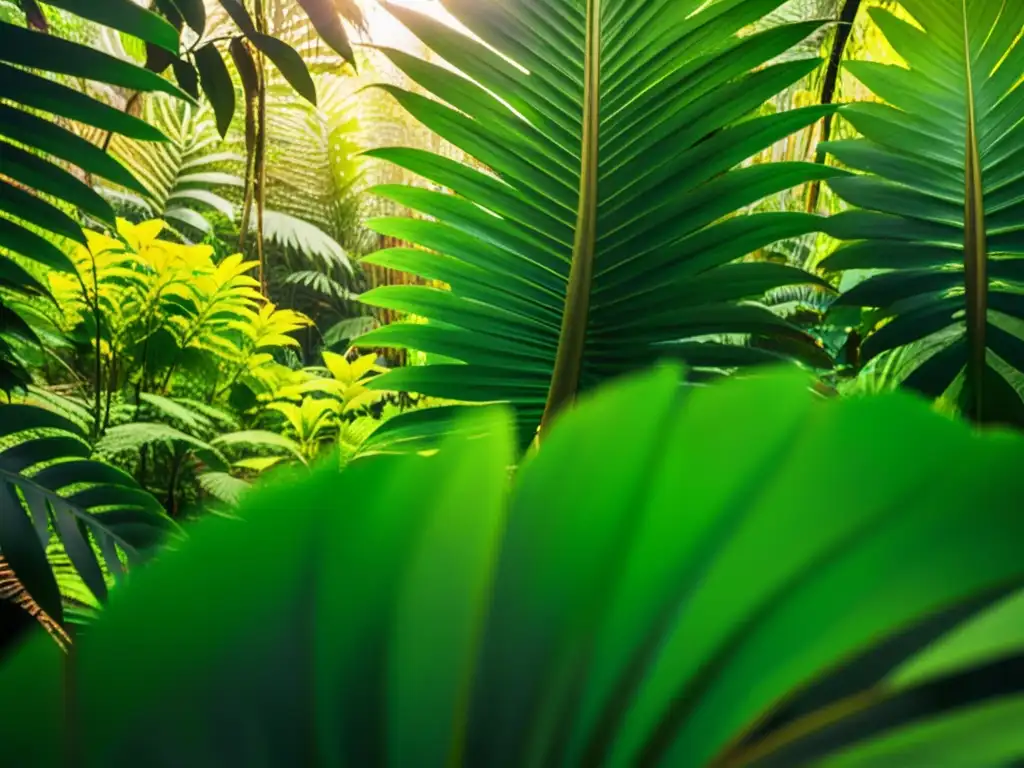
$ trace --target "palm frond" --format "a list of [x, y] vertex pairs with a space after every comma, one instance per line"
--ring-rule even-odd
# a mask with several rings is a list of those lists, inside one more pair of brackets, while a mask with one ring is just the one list
[[200, 486], [204, 491], [217, 500], [231, 506], [236, 505], [246, 491], [250, 488], [250, 484], [244, 480], [234, 477], [229, 472], [205, 472], [198, 475], [198, 481]]
[[[114, 211], [81, 177], [99, 177], [139, 194], [146, 191], [124, 166], [65, 126], [73, 122], [149, 143], [165, 139], [154, 127], [66, 84], [72, 78], [145, 92], [159, 91], [187, 101], [189, 97], [170, 82], [135, 64], [40, 29], [0, 20], [0, 161], [5, 179], [0, 181], [0, 285], [20, 295], [41, 293], [38, 279], [10, 258], [15, 254], [37, 269], [70, 271], [70, 264], [58, 245], [63, 239], [84, 243], [77, 212], [113, 225]], [[106, 0], [102, 2], [75, 4], [80, 15], [167, 51], [178, 51], [178, 35], [174, 27], [129, 0]], [[0, 391], [25, 386], [31, 380], [17, 353], [17, 339], [39, 343], [30, 327], [0, 296]]]
[[4, 558], [0, 555], [0, 600], [12, 603], [25, 611], [42, 626], [45, 630], [62, 648], [66, 648], [70, 643], [70, 637], [58, 621], [54, 620], [32, 597], [19, 580]]
[[1020, 185], [1024, 175], [1024, 160], [1019, 150], [1024, 137], [1024, 83], [1020, 77], [1024, 58], [1024, 5], [996, 0], [900, 0], [911, 21], [875, 7], [869, 14], [907, 66], [852, 61], [847, 69], [887, 104], [863, 103], [843, 107], [842, 114], [864, 138], [830, 143], [826, 148], [834, 158], [865, 174], [830, 181], [831, 188], [848, 203], [859, 208], [830, 218], [829, 234], [849, 242], [822, 264], [830, 270], [884, 269], [843, 294], [840, 303], [875, 309], [862, 346], [863, 359], [870, 360], [892, 349], [939, 337], [943, 344], [902, 381], [904, 386], [931, 398], [957, 397], [965, 414], [978, 421], [1024, 424], [1024, 339], [1017, 324], [1024, 316], [1024, 210], [1020, 203]]
[[392, 371], [374, 385], [465, 402], [512, 402], [524, 444], [581, 391], [669, 354], [698, 369], [741, 368], [778, 359], [751, 346], [705, 343], [707, 336], [785, 337], [789, 354], [827, 369], [832, 363], [812, 338], [752, 300], [781, 285], [823, 283], [803, 270], [771, 263], [733, 263], [754, 250], [820, 229], [820, 219], [801, 213], [734, 214], [787, 189], [844, 172], [798, 161], [744, 166], [744, 161], [823, 117], [832, 107], [815, 107], [758, 116], [762, 103], [821, 65], [817, 59], [776, 60], [822, 28], [819, 20], [784, 23], [750, 33], [747, 27], [782, 5], [782, 0], [733, 0], [715, 3], [645, 3], [623, 0], [516, 2], [445, 0], [444, 5], [481, 43], [425, 15], [394, 5], [391, 12], [458, 72], [388, 49], [388, 58], [439, 101], [400, 88], [385, 87], [412, 116], [487, 167], [463, 165], [417, 149], [394, 148], [369, 151], [438, 185], [433, 189], [385, 185], [378, 193], [427, 216], [428, 220], [385, 218], [372, 223], [376, 232], [426, 249], [391, 248], [371, 255], [365, 261], [447, 284], [451, 291], [423, 286], [388, 286], [362, 294], [367, 304], [426, 318], [428, 323], [393, 325], [372, 332], [358, 344], [416, 349], [462, 361]]
[[[147, 192], [141, 198], [149, 217], [157, 216], [167, 219], [191, 232], [206, 234], [212, 230], [207, 217], [213, 212], [231, 221], [235, 218], [236, 204], [232, 202], [229, 189], [242, 187], [244, 183], [240, 174], [245, 158], [225, 148], [218, 135], [216, 124], [208, 107], [197, 108], [161, 97], [151, 97], [144, 100], [141, 115], [148, 123], [157, 127], [168, 137], [168, 141], [158, 145], [148, 144], [117, 136], [111, 143], [111, 151], [142, 183]], [[124, 192], [115, 188], [99, 187], [104, 194], [115, 200]]]

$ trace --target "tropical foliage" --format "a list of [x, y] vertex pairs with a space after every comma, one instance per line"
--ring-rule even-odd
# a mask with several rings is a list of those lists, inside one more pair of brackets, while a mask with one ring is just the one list
[[1024, 10], [998, 0], [0, 0], [0, 684], [19, 697], [0, 725], [3, 760], [14, 765], [363, 765], [1012, 766], [1024, 759], [1019, 483], [1024, 419], [1024, 336], [1019, 209], [1024, 168]]
[[[742, 38], [737, 33], [783, 2], [663, 3], [643, 7], [629, 2], [552, 3], [546, 11], [527, 3], [451, 3], [452, 12], [483, 41], [474, 44], [452, 29], [411, 11], [393, 11], [420, 39], [472, 79], [390, 50], [391, 61], [451, 107], [399, 89], [390, 90], [412, 115], [487, 166], [492, 174], [408, 148], [373, 152], [458, 194], [388, 186], [378, 192], [433, 217], [431, 221], [390, 219], [374, 222], [377, 230], [433, 251], [391, 248], [365, 260], [448, 283], [451, 291], [419, 286], [384, 287], [363, 295], [363, 301], [424, 316], [437, 323], [389, 326], [371, 333], [359, 343], [405, 346], [454, 358], [457, 363], [398, 370], [381, 379], [379, 385], [465, 401], [507, 401], [515, 405], [522, 442], [586, 387], [669, 355], [684, 358], [698, 371], [711, 373], [779, 359], [750, 341], [768, 337], [790, 354], [827, 366], [814, 340], [764, 307], [747, 301], [783, 285], [822, 282], [806, 272], [775, 263], [734, 263], [755, 249], [820, 228], [820, 220], [801, 212], [732, 216], [774, 192], [843, 173], [826, 165], [792, 162], [734, 168], [754, 154], [821, 119], [830, 109], [818, 106], [751, 118], [764, 101], [820, 65], [810, 57], [770, 64], [820, 27], [818, 20], [784, 24]], [[523, 73], [484, 42], [526, 69]]]
[[901, 384], [933, 398], [949, 393], [972, 419], [1024, 425], [1020, 391], [1024, 385], [1022, 270], [1024, 247], [1020, 186], [1024, 173], [1019, 150], [1024, 132], [1021, 80], [1024, 47], [1020, 43], [1024, 7], [985, 0], [903, 1], [916, 24], [876, 8], [870, 15], [907, 66], [857, 61], [847, 68], [887, 104], [857, 104], [843, 107], [842, 114], [864, 137], [827, 144], [826, 151], [846, 165], [865, 171], [866, 175], [829, 180], [836, 193], [857, 208], [831, 218], [828, 229], [833, 236], [853, 241], [824, 262], [830, 269], [880, 270], [842, 295], [840, 303], [873, 308], [863, 347], [864, 360], [909, 344], [923, 344]]

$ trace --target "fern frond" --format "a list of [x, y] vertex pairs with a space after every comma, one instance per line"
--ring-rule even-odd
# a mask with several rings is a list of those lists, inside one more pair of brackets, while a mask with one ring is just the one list
[[[143, 101], [141, 117], [164, 133], [170, 141], [162, 143], [141, 142], [117, 136], [111, 143], [110, 152], [138, 178], [148, 193], [142, 200], [151, 215], [166, 217], [204, 234], [212, 230], [204, 214], [213, 209], [230, 220], [234, 218], [235, 204], [217, 190], [243, 186], [242, 171], [245, 159], [237, 153], [225, 150], [217, 132], [215, 121], [208, 106], [197, 108], [159, 96], [151, 96]], [[100, 190], [109, 200], [125, 202], [122, 190], [102, 185]]]
[[289, 274], [285, 279], [285, 284], [302, 286], [331, 299], [344, 301], [355, 300], [359, 296], [349, 291], [346, 287], [323, 272], [308, 270], [300, 270]]
[[[352, 276], [354, 270], [348, 254], [337, 241], [318, 226], [286, 212], [270, 210], [264, 212], [264, 236], [266, 240], [279, 246], [292, 254], [304, 258], [308, 263], [317, 265], [327, 271], [338, 270]], [[256, 230], [255, 217], [250, 217], [251, 229]]]
[[193, 432], [202, 432], [213, 429], [213, 423], [207, 415], [199, 412], [176, 399], [166, 397], [152, 393], [142, 392], [139, 396], [140, 402], [161, 416]]

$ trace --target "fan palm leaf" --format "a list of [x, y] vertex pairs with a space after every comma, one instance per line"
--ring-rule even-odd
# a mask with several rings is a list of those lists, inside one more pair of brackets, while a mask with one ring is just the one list
[[143, 207], [146, 216], [157, 216], [205, 234], [212, 230], [204, 214], [214, 211], [230, 220], [235, 216], [235, 205], [219, 190], [242, 187], [244, 182], [236, 172], [244, 161], [243, 157], [221, 146], [215, 123], [208, 108], [195, 108], [190, 105], [155, 97], [144, 100], [141, 116], [147, 123], [157, 127], [170, 141], [155, 146], [117, 136], [111, 143], [110, 152], [131, 170], [147, 192], [142, 198], [126, 196], [118, 190], [108, 188], [104, 190], [109, 197], [125, 199]]
[[870, 15], [907, 66], [862, 62], [850, 63], [850, 72], [888, 104], [853, 104], [842, 111], [864, 138], [830, 143], [826, 148], [834, 157], [866, 175], [830, 180], [834, 192], [859, 209], [831, 218], [829, 233], [850, 242], [823, 263], [833, 269], [884, 269], [844, 294], [839, 303], [878, 309], [872, 329], [863, 340], [864, 360], [934, 337], [944, 340], [919, 361], [902, 385], [932, 398], [958, 392], [963, 413], [976, 420], [1024, 423], [1021, 395], [1024, 348], [1020, 321], [1024, 316], [1024, 207], [1020, 200], [1024, 173], [1024, 87], [1020, 78], [1024, 67], [1024, 5], [994, 0], [902, 0], [901, 5], [916, 24], [876, 7]]
[[[393, 87], [387, 88], [414, 117], [487, 167], [487, 172], [415, 149], [382, 149], [371, 152], [456, 193], [387, 185], [379, 193], [434, 220], [386, 219], [374, 223], [377, 231], [429, 250], [390, 249], [371, 255], [366, 261], [445, 282], [451, 291], [424, 286], [387, 286], [363, 294], [369, 304], [426, 317], [430, 323], [387, 326], [360, 340], [359, 345], [413, 348], [462, 361], [397, 371], [380, 378], [378, 386], [463, 401], [513, 403], [523, 442], [585, 388], [664, 356], [679, 356], [698, 369], [736, 368], [779, 358], [755, 348], [708, 341], [718, 334], [788, 338], [794, 355], [829, 365], [811, 339], [755, 302], [767, 289], [817, 281], [810, 274], [784, 265], [732, 263], [752, 250], [817, 229], [819, 219], [800, 213], [732, 215], [777, 192], [842, 172], [799, 161], [737, 168], [745, 160], [828, 114], [828, 106], [753, 117], [763, 102], [820, 65], [814, 58], [771, 62], [820, 28], [819, 21], [784, 24], [743, 36], [738, 33], [783, 4], [781, 0], [729, 0], [712, 4], [688, 0], [544, 0], [516, 2], [445, 0], [443, 5], [480, 39], [475, 40], [432, 18], [395, 6], [391, 11], [428, 46], [466, 76], [386, 48], [390, 60], [442, 102]], [[420, 421], [446, 423], [443, 409]]]

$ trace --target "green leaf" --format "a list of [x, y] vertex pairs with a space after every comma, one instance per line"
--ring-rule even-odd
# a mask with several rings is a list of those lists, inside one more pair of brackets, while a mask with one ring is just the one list
[[145, 189], [122, 165], [87, 140], [52, 122], [7, 106], [0, 105], [0, 134], [75, 164], [86, 171], [103, 177], [139, 193], [145, 193]]
[[94, 49], [48, 35], [28, 30], [0, 21], [0, 61], [101, 82], [141, 91], [160, 91], [190, 102], [189, 97], [174, 85], [153, 72]]
[[62, 621], [62, 604], [57, 584], [46, 558], [45, 543], [40, 541], [29, 517], [23, 508], [14, 485], [0, 477], [0, 552], [26, 590], [51, 618], [58, 622]]
[[130, 0], [104, 0], [100, 3], [93, 0], [46, 0], [47, 4], [70, 12], [81, 17], [134, 36], [177, 54], [179, 41], [178, 31], [163, 18]]
[[0, 161], [3, 165], [5, 175], [25, 185], [68, 202], [79, 208], [84, 212], [110, 224], [114, 222], [114, 213], [109, 204], [88, 186], [63, 169], [33, 154], [0, 140]]
[[166, 141], [166, 137], [155, 128], [121, 110], [113, 108], [74, 89], [22, 70], [0, 64], [0, 95], [21, 105], [38, 109], [108, 131], [115, 132], [141, 141]]
[[251, 17], [240, 0], [220, 0], [220, 4], [242, 32], [248, 36], [256, 33], [256, 29]]
[[338, 10], [332, 0], [298, 0], [299, 4], [305, 11], [317, 32], [326, 43], [346, 61], [355, 66], [355, 59], [348, 36], [340, 19]]
[[5, 219], [0, 218], [0, 248], [5, 248], [58, 271], [73, 272], [73, 265], [67, 256], [58, 248], [50, 242], [28, 230]]
[[[134, 564], [144, 559], [175, 527], [154, 497], [140, 488], [131, 476], [112, 466], [89, 459], [91, 450], [80, 427], [61, 415], [32, 405], [0, 405], [0, 435], [18, 438], [0, 450], [0, 506], [8, 517], [0, 526], [0, 549], [17, 573], [20, 561], [22, 570], [36, 568], [30, 558], [35, 557], [25, 536], [30, 531], [46, 562], [45, 548], [50, 536], [50, 519], [73, 572], [100, 601], [106, 597], [106, 584], [93, 543], [111, 568], [121, 569], [116, 552], [123, 552]], [[21, 580], [28, 592], [58, 622], [61, 614], [51, 610], [53, 573], [48, 577], [40, 574]], [[9, 551], [16, 552], [14, 557], [7, 557]]]
[[[819, 62], [786, 53], [822, 27], [818, 21], [782, 23], [748, 34], [746, 30], [784, 4], [779, 0], [730, 0], [714, 3], [541, 0], [478, 4], [453, 0], [444, 7], [478, 39], [400, 4], [388, 10], [450, 68], [391, 49], [382, 52], [427, 95], [394, 86], [382, 86], [410, 115], [472, 160], [463, 164], [422, 150], [386, 148], [367, 151], [431, 182], [435, 190], [385, 187], [381, 193], [422, 216], [374, 221], [374, 231], [419, 247], [421, 258], [388, 252], [394, 268], [451, 285], [447, 298], [430, 291], [368, 291], [361, 300], [377, 305], [401, 303], [401, 310], [443, 327], [446, 356], [464, 361], [487, 357], [487, 397], [512, 404], [527, 437], [591, 387], [664, 356], [669, 345], [687, 363], [704, 365], [704, 337], [757, 338], [783, 355], [831, 368], [833, 361], [793, 326], [739, 302], [760, 299], [765, 290], [818, 280], [800, 271], [768, 269], [742, 258], [779, 240], [805, 235], [824, 226], [819, 217], [796, 213], [735, 216], [786, 190], [847, 172], [813, 163], [747, 163], [752, 157], [834, 112], [831, 105], [760, 115], [763, 104], [811, 73]], [[430, 378], [433, 394], [457, 400], [464, 384], [453, 371], [412, 375], [419, 384]], [[736, 353], [743, 364], [763, 362], [764, 356]], [[400, 342], [415, 349], [430, 332]], [[533, 365], [521, 368], [527, 346]]]
[[198, 481], [203, 490], [216, 499], [231, 505], [236, 505], [244, 493], [251, 487], [248, 482], [234, 477], [226, 472], [204, 472], [197, 477]]
[[235, 106], [235, 95], [234, 86], [220, 52], [213, 43], [208, 43], [193, 51], [203, 90], [213, 107], [216, 117], [218, 130], [222, 138], [226, 135], [234, 114]]
[[0, 210], [26, 221], [52, 233], [74, 240], [84, 245], [87, 241], [78, 223], [62, 211], [21, 188], [0, 180]]
[[304, 461], [300, 447], [295, 441], [277, 433], [264, 430], [246, 430], [219, 435], [211, 440], [211, 445], [220, 447], [231, 446], [253, 446], [273, 448], [285, 451]]
[[185, 21], [200, 37], [204, 34], [206, 22], [206, 10], [203, 0], [171, 0]]
[[199, 99], [199, 75], [195, 68], [191, 63], [183, 59], [174, 59], [171, 63], [175, 77], [180, 87], [194, 99]]
[[299, 94], [313, 105], [317, 103], [316, 87], [301, 56], [290, 46], [286, 43], [273, 37], [258, 33], [249, 33], [248, 38], [252, 44], [270, 59], [285, 78]]

